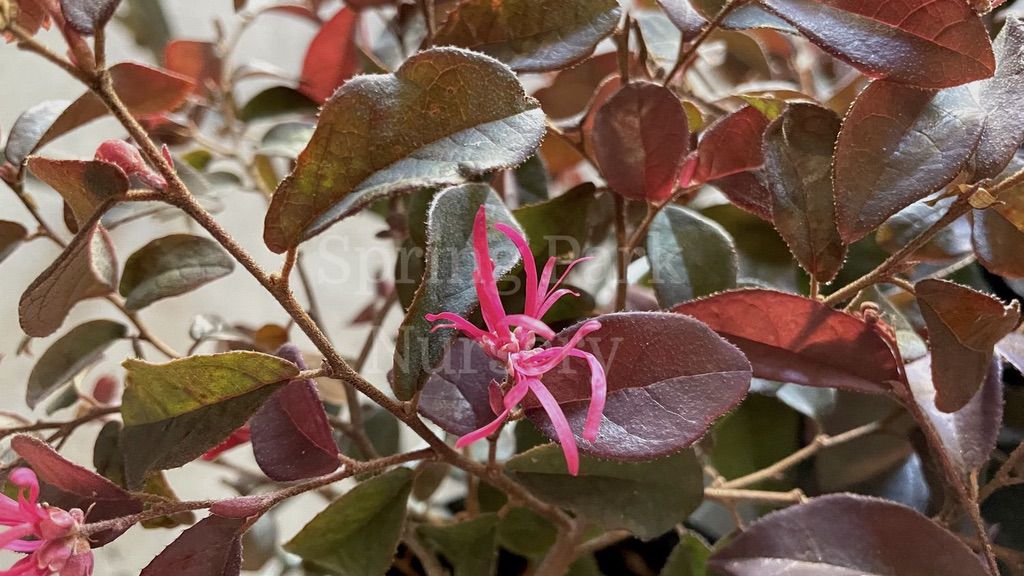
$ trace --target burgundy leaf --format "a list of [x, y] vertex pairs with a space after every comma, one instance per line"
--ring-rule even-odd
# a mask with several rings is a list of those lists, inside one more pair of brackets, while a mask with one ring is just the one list
[[[312, 379], [295, 379], [276, 391], [263, 405], [250, 421], [253, 448], [256, 460], [261, 469], [270, 478], [277, 481], [294, 481], [330, 473], [339, 466], [338, 451], [329, 422], [315, 385]], [[307, 369], [301, 353], [293, 344], [286, 344], [277, 351], [276, 355], [292, 362], [302, 370]]]
[[121, 0], [60, 0], [61, 10], [66, 21], [73, 29], [82, 34], [93, 35], [97, 29], [103, 28], [112, 16]]
[[857, 98], [846, 117], [837, 143], [834, 164], [835, 195], [837, 224], [844, 241], [852, 243], [870, 233], [889, 217], [916, 201], [926, 197], [952, 181], [964, 166], [978, 143], [982, 125], [978, 120], [977, 103], [966, 86], [934, 92], [889, 82], [876, 81], [869, 85]]
[[27, 167], [35, 176], [56, 190], [70, 208], [78, 225], [84, 225], [93, 215], [96, 209], [108, 201], [124, 196], [129, 188], [129, 182], [125, 172], [114, 164], [98, 160], [57, 160], [35, 156], [27, 159]]
[[990, 76], [995, 72], [995, 62], [987, 31], [982, 21], [963, 0], [761, 0], [761, 4], [790, 23], [821, 48], [873, 78], [882, 78], [927, 88], [941, 88], [958, 85]]
[[420, 394], [418, 409], [422, 414], [447, 432], [460, 436], [478, 429], [494, 420], [496, 416], [488, 400], [488, 388], [492, 380], [500, 383], [504, 381], [506, 374], [505, 369], [489, 358], [478, 344], [469, 339], [456, 339], [448, 348], [442, 361], [428, 379]]
[[[45, 498], [52, 504], [65, 509], [78, 508], [86, 512], [88, 522], [98, 522], [142, 512], [143, 505], [123, 489], [106, 478], [66, 459], [41, 440], [27, 435], [18, 435], [11, 440], [11, 447], [33, 470], [43, 484]], [[101, 546], [117, 538], [123, 531], [108, 531], [93, 535], [94, 546]]]
[[[582, 339], [578, 349], [594, 354], [603, 366], [607, 376], [608, 396], [598, 436], [592, 443], [583, 438], [582, 432], [590, 397], [590, 373], [583, 359], [570, 358], [544, 376], [543, 382], [559, 402], [575, 435], [581, 451], [600, 457], [634, 461], [652, 459], [685, 449], [701, 438], [712, 423], [736, 406], [745, 397], [751, 378], [750, 365], [741, 352], [699, 322], [687, 317], [665, 313], [630, 312], [598, 316], [602, 328]], [[551, 421], [531, 395], [524, 403], [527, 417], [551, 438], [556, 438]], [[558, 346], [569, 340], [581, 323], [560, 332], [551, 343]]]
[[846, 254], [846, 249], [835, 226], [832, 179], [831, 174], [832, 150], [841, 125], [840, 119], [830, 110], [812, 104], [794, 103], [765, 131], [765, 171], [772, 195], [774, 224], [801, 266], [819, 282], [830, 282], [842, 267]]
[[929, 344], [933, 354], [932, 374], [936, 395], [935, 404], [942, 412], [955, 412], [964, 407], [975, 395], [989, 372], [995, 344], [1014, 329], [1020, 321], [1019, 303], [1015, 301], [1009, 306], [1005, 306], [998, 300], [988, 295], [945, 280], [929, 279], [916, 283], [915, 291], [928, 332]]
[[993, 359], [980, 391], [961, 409], [953, 414], [938, 410], [935, 403], [936, 393], [932, 380], [931, 357], [927, 356], [906, 366], [906, 376], [915, 401], [920, 405], [936, 430], [948, 456], [964, 476], [977, 471], [988, 462], [990, 454], [995, 447], [998, 434], [1002, 423], [1003, 405], [1002, 364], [998, 358]]
[[148, 564], [141, 572], [141, 576], [166, 576], [172, 574], [176, 576], [238, 576], [241, 568], [241, 536], [246, 520], [220, 517], [211, 515], [185, 531]]
[[715, 180], [712, 185], [720, 190], [729, 200], [734, 205], [760, 218], [769, 222], [773, 221], [772, 210], [772, 195], [763, 183], [763, 175], [758, 171], [738, 173]]
[[754, 376], [779, 381], [812, 386], [837, 388], [870, 393], [883, 393], [890, 389], [889, 382], [901, 380], [898, 364], [890, 347], [880, 335], [885, 328], [847, 313], [834, 310], [819, 301], [792, 294], [766, 289], [741, 289], [682, 304], [673, 308], [673, 312], [689, 315], [705, 323], [744, 352], [752, 364]]
[[725, 576], [765, 576], [779, 574], [826, 576], [931, 576], [942, 574], [962, 576], [985, 576], [987, 571], [973, 551], [956, 536], [910, 508], [885, 500], [848, 494], [836, 494], [816, 498], [806, 503], [766, 515], [711, 556], [709, 565], [715, 573]]
[[624, 86], [596, 112], [593, 138], [594, 152], [602, 173], [614, 191], [629, 199], [661, 203], [672, 194], [683, 158], [689, 148], [689, 134], [685, 112], [677, 97], [669, 90], [659, 85], [646, 82], [636, 82]]
[[1024, 93], [1024, 20], [1010, 16], [993, 44], [996, 55], [996, 71], [992, 78], [973, 83], [968, 88], [974, 91], [984, 113], [984, 125], [975, 155], [971, 163], [973, 179], [995, 177], [1006, 167], [1024, 140], [1024, 106], [1019, 106]]
[[359, 19], [359, 12], [345, 6], [336, 15], [326, 22], [311, 42], [304, 59], [300, 83], [300, 91], [321, 105], [346, 80], [355, 75], [359, 68], [361, 56], [355, 42]]
[[694, 178], [694, 182], [706, 182], [758, 168], [765, 162], [762, 150], [762, 137], [770, 121], [763, 113], [751, 106], [746, 106], [735, 112], [722, 118], [705, 131], [697, 147], [699, 162]]

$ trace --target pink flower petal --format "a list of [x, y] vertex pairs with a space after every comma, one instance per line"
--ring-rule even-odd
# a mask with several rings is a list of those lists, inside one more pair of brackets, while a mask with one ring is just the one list
[[591, 397], [583, 432], [583, 437], [589, 441], [594, 441], [598, 433], [606, 400], [607, 390], [606, 375], [602, 365], [593, 354], [574, 349], [570, 352], [571, 356], [582, 358], [587, 362], [591, 373]]
[[462, 448], [489, 436], [499, 429], [508, 418], [515, 406], [519, 404], [529, 390], [529, 388], [526, 382], [520, 382], [515, 385], [506, 395], [503, 401], [505, 409], [498, 415], [496, 419], [484, 426], [459, 438], [456, 443], [456, 448]]
[[577, 330], [566, 344], [562, 346], [551, 347], [521, 362], [518, 366], [524, 374], [531, 376], [539, 376], [553, 369], [566, 358], [584, 337], [601, 328], [600, 321], [592, 320], [586, 322]]
[[538, 292], [538, 283], [536, 263], [525, 237], [516, 229], [498, 222], [495, 227], [509, 238], [516, 246], [523, 261], [523, 265], [526, 276], [524, 314], [535, 317], [541, 317], [536, 312], [540, 304], [541, 296]]
[[489, 254], [489, 246], [487, 236], [486, 208], [482, 204], [476, 215], [473, 232], [473, 240], [475, 256], [477, 267], [473, 274], [474, 281], [483, 317], [489, 329], [493, 332], [498, 333], [500, 323], [505, 314], [496, 285], [494, 266]]
[[28, 488], [30, 493], [29, 501], [33, 504], [38, 503], [39, 489], [39, 485], [37, 476], [31, 469], [22, 467], [14, 469], [9, 476], [10, 481], [21, 488]]
[[546, 324], [535, 317], [525, 314], [513, 314], [505, 317], [502, 322], [506, 326], [518, 326], [526, 328], [528, 330], [549, 340], [555, 337], [555, 332]]
[[27, 537], [35, 534], [35, 527], [32, 523], [27, 523], [11, 527], [0, 534], [0, 549], [10, 549], [13, 543]]
[[445, 320], [451, 323], [435, 326], [430, 330], [433, 331], [440, 328], [451, 327], [455, 328], [463, 332], [467, 336], [475, 340], [481, 339], [487, 333], [482, 330], [461, 316], [451, 312], [444, 312], [437, 314], [426, 314], [425, 317], [428, 321], [433, 322], [439, 320]]
[[567, 420], [563, 412], [557, 402], [540, 380], [534, 379], [528, 379], [529, 386], [551, 420], [562, 448], [569, 473], [574, 476], [578, 475], [579, 469], [579, 458], [578, 451], [574, 436]]

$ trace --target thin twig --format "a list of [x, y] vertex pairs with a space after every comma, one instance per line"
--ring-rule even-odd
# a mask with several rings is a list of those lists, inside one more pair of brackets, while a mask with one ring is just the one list
[[729, 0], [712, 20], [707, 23], [685, 52], [679, 58], [674, 66], [668, 74], [663, 82], [663, 86], [668, 86], [676, 76], [687, 68], [695, 60], [699, 48], [715, 30], [719, 28], [727, 17], [736, 9], [744, 4], [749, 0]]

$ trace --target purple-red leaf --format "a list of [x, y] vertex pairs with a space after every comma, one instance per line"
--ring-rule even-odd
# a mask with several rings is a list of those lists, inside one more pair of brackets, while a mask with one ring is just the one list
[[99, 207], [112, 200], [122, 197], [129, 190], [129, 180], [122, 169], [110, 163], [97, 160], [57, 160], [35, 156], [27, 158], [27, 166], [34, 175], [57, 191], [70, 208], [79, 226], [84, 225]]
[[141, 576], [164, 576], [172, 574], [176, 576], [236, 576], [240, 573], [242, 556], [241, 534], [246, 521], [242, 519], [226, 518], [211, 515], [185, 531], [148, 564], [141, 572]]
[[921, 406], [937, 433], [949, 458], [964, 476], [977, 471], [988, 462], [990, 454], [995, 447], [999, 430], [1002, 424], [1003, 408], [1002, 363], [998, 357], [992, 360], [987, 374], [980, 390], [963, 408], [952, 414], [938, 410], [935, 403], [936, 391], [932, 381], [931, 357], [927, 356], [906, 366], [906, 376], [915, 401]]
[[990, 76], [995, 72], [995, 60], [985, 25], [963, 0], [761, 0], [761, 4], [791, 24], [821, 48], [873, 78], [881, 78], [927, 88], [941, 88], [958, 85]]
[[217, 45], [210, 42], [187, 40], [173, 40], [167, 44], [164, 50], [164, 63], [167, 69], [191, 80], [194, 84], [197, 91], [202, 92], [205, 86], [219, 86], [221, 82], [223, 63]]
[[932, 376], [936, 393], [935, 403], [938, 409], [946, 413], [960, 410], [974, 397], [989, 372], [995, 344], [1014, 329], [1020, 321], [1019, 303], [1015, 301], [1009, 306], [1004, 306], [999, 300], [978, 291], [944, 280], [929, 279], [916, 283], [915, 292], [928, 332], [929, 344], [933, 354]]
[[767, 515], [713, 554], [708, 562], [714, 573], [726, 576], [810, 575], [819, 576], [931, 576], [942, 574], [965, 576], [985, 576], [987, 572], [978, 557], [956, 536], [910, 508], [885, 500], [847, 494], [837, 494], [816, 498], [806, 503]]
[[465, 339], [457, 339], [450, 344], [441, 362], [428, 379], [420, 394], [418, 408], [421, 413], [447, 432], [459, 436], [467, 434], [488, 424], [496, 417], [488, 400], [488, 388], [492, 380], [502, 383], [506, 375], [504, 367], [494, 362], [475, 341]]
[[[44, 497], [52, 504], [66, 509], [79, 508], [87, 513], [87, 522], [97, 522], [142, 512], [142, 504], [119, 486], [102, 476], [67, 460], [44, 442], [31, 436], [19, 435], [11, 439], [11, 447], [33, 470], [44, 485]], [[97, 546], [102, 546], [119, 536], [123, 531], [108, 531], [93, 535], [93, 543]]]
[[724, 117], [706, 130], [698, 144], [697, 151], [699, 161], [694, 177], [694, 182], [707, 182], [758, 168], [764, 163], [762, 148], [763, 135], [770, 121], [763, 113], [751, 106], [746, 106], [736, 112]]
[[752, 364], [754, 376], [779, 381], [812, 386], [837, 388], [870, 393], [883, 393], [890, 389], [888, 382], [901, 380], [896, 359], [889, 345], [880, 335], [883, 328], [853, 315], [834, 310], [821, 302], [800, 296], [766, 289], [743, 289], [728, 292], [676, 306], [671, 311], [691, 316], [705, 323], [744, 352]]
[[773, 221], [772, 208], [773, 203], [771, 194], [763, 182], [763, 175], [758, 171], [751, 171], [738, 173], [715, 180], [712, 185], [720, 190], [732, 204], [760, 218], [769, 222]]
[[801, 266], [819, 282], [829, 282], [836, 276], [845, 261], [846, 249], [835, 226], [831, 168], [833, 147], [842, 122], [832, 111], [812, 104], [794, 103], [766, 129], [764, 147], [766, 180], [772, 195], [773, 205], [772, 211], [774, 224]]
[[[600, 457], [624, 460], [647, 460], [683, 450], [701, 438], [712, 423], [732, 409], [745, 397], [751, 378], [750, 365], [741, 352], [699, 322], [683, 316], [666, 313], [631, 312], [598, 316], [602, 328], [582, 339], [578, 349], [594, 354], [603, 366], [607, 376], [608, 396], [597, 439], [591, 442], [582, 437], [582, 432], [590, 395], [590, 373], [585, 361], [571, 357], [543, 376], [543, 381], [564, 411], [581, 451]], [[524, 403], [527, 417], [552, 439], [557, 437], [545, 412], [531, 395]], [[579, 324], [560, 332], [553, 341], [554, 345], [564, 344], [578, 330]]]
[[80, 231], [64, 251], [24, 292], [19, 303], [19, 315], [21, 327], [28, 335], [38, 337], [48, 336], [60, 327], [70, 310], [81, 300], [107, 295], [116, 289], [118, 272], [112, 243], [106, 231], [97, 223], [90, 228]]
[[357, 73], [361, 60], [361, 56], [355, 42], [359, 21], [359, 12], [344, 6], [336, 15], [326, 22], [311, 42], [304, 59], [299, 90], [308, 97], [321, 104], [345, 81]]
[[870, 233], [892, 215], [916, 201], [926, 197], [952, 181], [965, 165], [978, 143], [982, 126], [976, 100], [965, 86], [935, 92], [883, 81], [875, 81], [860, 94], [845, 118], [837, 143], [834, 164], [835, 196], [837, 225], [844, 241], [852, 243]]
[[[263, 405], [250, 421], [253, 449], [257, 463], [268, 477], [277, 481], [294, 481], [330, 473], [339, 466], [338, 451], [324, 408], [312, 379], [294, 379], [278, 390]], [[275, 354], [299, 366], [300, 370], [307, 369], [301, 353], [293, 344], [286, 344]]]
[[683, 158], [689, 148], [689, 134], [685, 112], [677, 97], [669, 90], [659, 85], [646, 82], [635, 82], [621, 88], [596, 112], [593, 136], [594, 153], [603, 175], [612, 189], [626, 198], [657, 203], [665, 200], [672, 194]]

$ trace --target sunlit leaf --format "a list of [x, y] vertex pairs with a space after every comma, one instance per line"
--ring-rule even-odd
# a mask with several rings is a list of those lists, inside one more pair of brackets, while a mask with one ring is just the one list
[[140, 309], [158, 300], [186, 293], [230, 273], [234, 268], [234, 261], [217, 242], [207, 238], [185, 234], [176, 234], [153, 240], [134, 253], [127, 259], [118, 291], [126, 298], [126, 306], [130, 309]]
[[755, 169], [763, 165], [762, 141], [765, 130], [769, 124], [769, 120], [763, 113], [753, 106], [746, 106], [716, 122], [704, 132], [697, 148], [698, 164], [694, 177], [694, 182], [706, 182]]
[[281, 253], [384, 195], [429, 186], [459, 183], [468, 177], [499, 168], [518, 165], [532, 155], [545, 132], [543, 116], [535, 100], [527, 96], [515, 76], [506, 67], [489, 57], [453, 48], [436, 48], [411, 56], [394, 74], [361, 76], [346, 83], [325, 104], [311, 142], [298, 158], [295, 170], [278, 186], [267, 215], [264, 238], [270, 249]]
[[593, 144], [595, 156], [604, 177], [614, 191], [630, 199], [652, 202], [663, 202], [672, 194], [683, 157], [689, 149], [689, 134], [685, 112], [676, 96], [668, 89], [656, 84], [645, 82], [635, 82], [622, 87], [597, 111], [594, 120]]
[[38, 360], [29, 377], [26, 399], [27, 406], [33, 408], [42, 400], [72, 380], [78, 374], [96, 362], [110, 345], [127, 335], [127, 327], [121, 323], [108, 320], [95, 320], [75, 327], [51, 345]]
[[412, 471], [405, 468], [399, 468], [362, 482], [330, 505], [305, 526], [285, 547], [287, 551], [330, 571], [351, 576], [378, 576], [386, 572], [397, 547], [406, 513], [406, 503], [412, 484]]
[[935, 404], [938, 409], [946, 413], [960, 410], [974, 397], [989, 372], [995, 344], [1014, 329], [1020, 321], [1019, 303], [1015, 301], [1009, 306], [1005, 306], [998, 300], [988, 295], [948, 281], [929, 279], [916, 283], [915, 291], [928, 331], [929, 344], [932, 351], [932, 376], [936, 393]]
[[885, 500], [845, 494], [818, 497], [809, 502], [766, 515], [712, 555], [709, 564], [714, 573], [726, 576], [762, 576], [773, 573], [811, 574], [825, 576], [863, 575], [872, 576], [955, 574], [966, 576], [983, 576], [988, 573], [974, 552], [955, 535], [909, 508]]
[[361, 62], [361, 55], [355, 41], [359, 23], [359, 12], [344, 6], [329, 20], [325, 22], [313, 39], [305, 54], [299, 86], [299, 90], [317, 103], [323, 103], [344, 82], [356, 74]]
[[691, 450], [664, 458], [640, 463], [611, 461], [585, 456], [581, 458], [579, 476], [567, 474], [560, 446], [548, 443], [511, 458], [506, 464], [506, 470], [535, 494], [545, 500], [569, 509], [608, 530], [625, 529], [645, 540], [657, 537], [685, 519], [699, 504], [703, 495], [702, 468]]
[[791, 24], [821, 48], [873, 78], [881, 78], [927, 88], [944, 88], [991, 76], [995, 70], [995, 62], [987, 31], [981, 19], [961, 0], [909, 0], [898, 2], [878, 0], [761, 0], [760, 4]]
[[772, 380], [812, 386], [831, 387], [871, 393], [883, 393], [890, 389], [888, 382], [901, 380], [895, 357], [876, 327], [855, 316], [835, 310], [816, 300], [767, 289], [745, 289], [723, 293], [677, 306], [672, 311], [692, 316], [705, 323], [744, 352], [752, 364], [754, 376]]
[[117, 266], [112, 243], [106, 231], [96, 223], [91, 228], [80, 231], [64, 251], [24, 292], [19, 303], [19, 316], [22, 329], [30, 336], [42, 337], [53, 333], [63, 322], [68, 313], [79, 301], [107, 295], [114, 291], [117, 281]]
[[[743, 5], [735, 7], [734, 11], [722, 22], [723, 28], [735, 29], [768, 28], [786, 32], [797, 32], [794, 28], [784, 20], [760, 7], [755, 3], [746, 3]], [[723, 7], [727, 4], [727, 0], [681, 0], [691, 2], [704, 18], [710, 20], [720, 13]]]
[[844, 242], [852, 243], [878, 227], [890, 216], [948, 184], [963, 168], [978, 142], [982, 128], [975, 99], [967, 88], [962, 87], [934, 92], [877, 80], [861, 93], [844, 120], [836, 148], [834, 171], [837, 225]]
[[538, 72], [562, 69], [590, 55], [597, 44], [614, 30], [621, 16], [621, 9], [615, 0], [586, 0], [571, 2], [556, 0], [467, 0], [458, 4], [449, 14], [445, 24], [438, 32], [434, 42], [438, 45], [453, 45], [485, 53], [503, 62], [517, 72]]
[[698, 34], [707, 21], [693, 6], [689, 0], [657, 0], [657, 2], [673, 24], [677, 27], [686, 39], [691, 39]]
[[426, 320], [425, 314], [447, 312], [466, 314], [478, 306], [472, 274], [475, 267], [472, 238], [473, 223], [479, 207], [486, 204], [488, 213], [488, 233], [496, 274], [503, 274], [511, 270], [519, 260], [519, 255], [511, 241], [493, 227], [491, 223], [498, 222], [518, 228], [517, 223], [491, 187], [481, 184], [467, 184], [445, 190], [436, 196], [429, 213], [426, 265], [422, 281], [399, 330], [396, 344], [392, 385], [397, 397], [405, 399], [411, 398], [426, 382], [430, 371], [443, 357], [446, 344], [455, 336], [453, 329], [443, 329], [431, 332], [432, 323]]
[[21, 114], [11, 128], [5, 147], [5, 156], [8, 161], [17, 166], [21, 166], [26, 157], [35, 150], [42, 137], [53, 123], [69, 105], [71, 101], [63, 100], [46, 100], [33, 106]]
[[996, 56], [996, 70], [993, 77], [967, 86], [975, 93], [984, 114], [984, 126], [977, 148], [969, 166], [974, 179], [996, 176], [1005, 168], [1024, 140], [1024, 110], [1018, 105], [1024, 93], [1024, 22], [1016, 17], [1008, 17], [993, 46]]
[[661, 211], [651, 223], [646, 242], [648, 257], [651, 267], [652, 283], [660, 305], [667, 308], [692, 299], [735, 287], [738, 273], [738, 257], [732, 239], [722, 227], [713, 221], [697, 213], [678, 206], [668, 206]]

